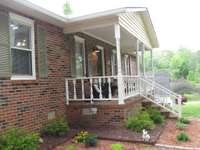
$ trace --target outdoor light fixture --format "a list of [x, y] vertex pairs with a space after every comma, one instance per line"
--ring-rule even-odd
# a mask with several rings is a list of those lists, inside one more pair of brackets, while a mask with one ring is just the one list
[[99, 53], [100, 51], [96, 46], [94, 49], [93, 47], [93, 52]]

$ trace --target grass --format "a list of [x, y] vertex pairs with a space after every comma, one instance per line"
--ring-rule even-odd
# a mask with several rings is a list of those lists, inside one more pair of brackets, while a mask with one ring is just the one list
[[190, 94], [184, 94], [184, 97], [185, 95], [188, 99], [188, 101], [200, 101], [200, 95], [197, 93], [192, 93]]
[[196, 117], [200, 118], [200, 102], [196, 102], [192, 103], [187, 103], [184, 105], [183, 105], [182, 109], [182, 113], [183, 117], [191, 117], [196, 118]]

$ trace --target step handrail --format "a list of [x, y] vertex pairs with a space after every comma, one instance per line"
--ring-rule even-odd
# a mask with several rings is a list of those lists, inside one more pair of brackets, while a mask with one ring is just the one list
[[[148, 84], [151, 88], [152, 86], [154, 93], [156, 89], [160, 90], [167, 95], [170, 95], [170, 97], [172, 96], [176, 98], [173, 100], [177, 100], [178, 102], [178, 106], [180, 106], [176, 108], [178, 109], [175, 108], [175, 109], [172, 107], [169, 108], [168, 106], [167, 108], [165, 103], [163, 104], [162, 105], [163, 108], [173, 113], [179, 117], [181, 117], [181, 96], [173, 92], [158, 84], [157, 83], [156, 85], [154, 81], [149, 81], [149, 78], [147, 81], [146, 79], [141, 77], [140, 80], [141, 81], [142, 81], [146, 84]], [[154, 97], [153, 98], [149, 98], [146, 94], [147, 93], [143, 94], [141, 93], [145, 98], [155, 103], [157, 103], [157, 105], [161, 105], [160, 103], [155, 101], [155, 96], [154, 94], [150, 95]]]
[[146, 80], [146, 82], [150, 82], [150, 83], [155, 85], [158, 86], [160, 87], [158, 88], [162, 88], [164, 90], [168, 91], [168, 93], [177, 97], [181, 96], [180, 95], [168, 89], [162, 85], [158, 83], [157, 82], [146, 78], [141, 78], [144, 80]]

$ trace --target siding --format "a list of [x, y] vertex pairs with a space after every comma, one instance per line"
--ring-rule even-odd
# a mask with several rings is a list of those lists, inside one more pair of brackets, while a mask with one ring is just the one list
[[142, 42], [147, 46], [149, 47], [153, 47], [152, 46], [150, 42], [148, 34], [145, 28], [145, 26], [143, 20], [142, 20], [140, 15], [137, 13], [130, 12], [128, 13], [124, 13], [120, 15], [119, 20], [120, 25], [131, 33]]

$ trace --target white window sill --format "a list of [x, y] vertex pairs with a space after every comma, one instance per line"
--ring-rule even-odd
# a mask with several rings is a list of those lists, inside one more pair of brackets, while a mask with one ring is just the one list
[[36, 77], [34, 76], [13, 76], [12, 75], [11, 80], [36, 80]]

